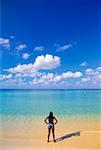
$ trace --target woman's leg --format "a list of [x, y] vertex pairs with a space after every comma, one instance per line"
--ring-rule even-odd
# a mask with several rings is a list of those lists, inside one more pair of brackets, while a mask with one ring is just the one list
[[53, 138], [54, 142], [56, 142], [55, 137], [55, 132], [54, 134], [55, 130], [54, 125], [52, 129]]
[[48, 141], [49, 143], [50, 131], [52, 129], [48, 128]]

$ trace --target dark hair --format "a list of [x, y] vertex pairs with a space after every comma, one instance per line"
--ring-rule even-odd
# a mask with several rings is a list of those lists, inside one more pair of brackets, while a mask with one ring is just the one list
[[49, 116], [53, 116], [53, 112], [50, 112]]

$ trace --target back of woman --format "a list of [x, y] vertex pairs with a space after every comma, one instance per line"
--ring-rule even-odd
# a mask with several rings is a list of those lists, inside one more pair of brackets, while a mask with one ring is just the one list
[[54, 124], [54, 120], [53, 122], [54, 118], [53, 114], [50, 114], [48, 118], [48, 120], [50, 124]]
[[[49, 142], [50, 133], [52, 130], [53, 138], [54, 142], [56, 142], [55, 138], [54, 129], [54, 125], [58, 122], [56, 118], [54, 117], [52, 112], [51, 111], [48, 117], [46, 117], [45, 122], [48, 126], [48, 140], [47, 141]], [[47, 121], [48, 119], [48, 123]]]

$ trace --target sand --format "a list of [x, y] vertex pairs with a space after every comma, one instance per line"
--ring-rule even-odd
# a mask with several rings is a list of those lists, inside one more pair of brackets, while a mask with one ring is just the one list
[[[58, 123], [55, 127], [56, 135], [56, 139], [58, 139], [61, 137], [65, 136], [65, 138], [63, 139], [57, 140], [57, 142], [55, 144], [52, 140], [52, 134], [50, 140], [52, 142], [47, 143], [47, 125], [46, 125], [43, 123], [42, 125], [38, 124], [33, 124], [33, 127], [31, 131], [27, 133], [27, 132], [22, 134], [21, 132], [20, 134], [21, 127], [19, 127], [19, 132], [14, 132], [14, 130], [6, 132], [2, 133], [0, 136], [0, 150], [100, 150], [101, 146], [101, 138], [100, 123], [96, 122], [90, 122], [86, 123], [82, 122], [71, 122], [67, 123]], [[80, 132], [80, 135], [74, 133], [77, 133]]]

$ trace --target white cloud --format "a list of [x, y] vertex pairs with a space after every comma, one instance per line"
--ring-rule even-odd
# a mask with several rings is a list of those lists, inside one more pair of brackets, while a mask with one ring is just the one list
[[87, 78], [83, 78], [82, 77], [81, 82], [87, 82], [91, 80], [92, 79], [88, 77]]
[[41, 81], [44, 82], [57, 82], [61, 80], [62, 80], [62, 76], [61, 75], [57, 75], [52, 73], [47, 73], [49, 74], [45, 74], [41, 77]]
[[89, 68], [85, 70], [86, 74], [88, 75], [97, 76], [101, 74], [101, 67], [97, 67], [96, 69]]
[[17, 73], [15, 76], [15, 78], [24, 78], [25, 76], [25, 78], [29, 77], [34, 78], [34, 77], [38, 77], [44, 74], [44, 73], [39, 72], [36, 72], [32, 73]]
[[37, 57], [35, 61], [34, 66], [37, 70], [42, 69], [53, 69], [59, 66], [60, 64], [60, 57], [56, 56], [51, 56], [53, 55], [46, 54], [45, 56], [43, 55]]
[[[95, 72], [94, 72], [93, 76], [91, 73], [86, 75], [85, 73], [83, 77], [83, 75], [82, 72], [78, 71], [74, 72], [70, 71], [64, 72], [60, 74], [53, 73], [39, 72], [37, 70], [33, 72], [32, 72], [30, 67], [30, 73], [28, 67], [28, 72], [23, 71], [22, 68], [16, 68], [16, 70], [15, 70], [13, 70], [13, 74], [14, 72], [16, 73], [12, 75], [12, 74], [4, 75], [0, 75], [1, 84], [3, 85], [3, 82], [5, 86], [5, 84], [9, 84], [8, 86], [10, 87], [11, 84], [11, 86], [13, 85], [20, 88], [21, 87], [25, 88], [25, 84], [26, 84], [26, 88], [30, 88], [29, 87], [33, 88], [33, 84], [35, 88], [61, 88], [62, 85], [62, 88], [99, 88], [100, 86], [101, 80], [101, 76], [100, 72], [96, 74]], [[19, 70], [21, 69], [22, 72], [20, 74], [17, 70], [18, 69]], [[97, 71], [95, 70], [97, 69], [93, 70], [93, 71]], [[90, 67], [89, 69], [91, 69]], [[82, 80], [81, 78], [82, 76]], [[13, 83], [14, 81], [14, 85]], [[32, 65], [33, 67], [33, 64]], [[25, 67], [26, 69], [26, 66]]]
[[19, 80], [14, 79], [10, 79], [3, 82], [8, 84], [9, 85], [7, 86], [12, 85], [18, 81]]
[[16, 80], [17, 84], [20, 86], [26, 85], [26, 82], [22, 79], [18, 78], [20, 79]]
[[52, 73], [47, 73], [49, 74], [45, 74], [39, 78], [37, 78], [37, 77], [33, 79], [34, 80], [30, 83], [35, 84], [41, 84], [42, 83], [46, 85], [52, 82], [53, 82], [54, 76], [54, 74]]
[[101, 67], [97, 67], [96, 69], [97, 71], [101, 71]]
[[81, 63], [80, 66], [83, 66], [81, 67], [86, 66], [89, 64], [85, 61]]
[[53, 84], [54, 83], [58, 85], [58, 82], [60, 85], [60, 82], [64, 83], [65, 82], [66, 84], [67, 79], [74, 78], [79, 78], [83, 75], [82, 74], [81, 72], [74, 72], [74, 73], [70, 71], [68, 71], [68, 72], [60, 74], [48, 73], [46, 74], [44, 71], [43, 73], [39, 72], [29, 73], [31, 74], [25, 73], [19, 73], [14, 76], [16, 78], [25, 78], [25, 79], [29, 77], [29, 78], [33, 78], [33, 80], [29, 83], [32, 84], [30, 83], [35, 84], [39, 85], [38, 84], [40, 85], [40, 83], [43, 84], [48, 85], [49, 84]]
[[2, 75], [4, 74], [0, 74], [0, 80], [8, 79], [12, 78], [12, 74], [4, 75], [6, 74]]
[[99, 80], [99, 78], [101, 82], [101, 74], [97, 74], [99, 75], [96, 75], [92, 78]]
[[94, 75], [94, 70], [92, 68], [88, 68], [87, 70], [86, 68], [86, 74], [93, 75]]
[[46, 85], [51, 84], [57, 84], [57, 85], [61, 83], [64, 84], [62, 83], [66, 83], [66, 79], [75, 78], [79, 78], [83, 75], [82, 74], [81, 72], [73, 72], [75, 73], [68, 71], [70, 72], [59, 74], [59, 75], [51, 73], [49, 73], [45, 74], [45, 73], [41, 76], [40, 77], [40, 78], [35, 77], [32, 82], [29, 83], [34, 84], [40, 84], [38, 85], [42, 84]]
[[74, 73], [70, 71], [69, 71], [65, 73], [62, 73], [63, 78], [78, 78], [82, 76], [82, 73], [80, 72], [74, 72]]
[[22, 65], [20, 64], [13, 68], [6, 69], [5, 71], [7, 71], [13, 73], [22, 73], [29, 72], [27, 73], [34, 72], [36, 70], [34, 69], [33, 71], [33, 64], [32, 63], [30, 64], [26, 64]]
[[2, 82], [0, 84], [1, 85], [0, 88], [12, 88], [10, 89], [14, 88], [18, 88], [22, 87], [23, 88], [27, 87], [27, 85], [25, 81], [25, 80], [18, 78], [20, 79], [12, 78], [14, 79], [9, 79], [5, 80]]
[[33, 49], [36, 51], [44, 51], [45, 48], [42, 46], [38, 46]]
[[16, 48], [16, 50], [19, 50], [17, 51], [22, 50], [26, 48], [27, 48], [26, 44], [20, 44], [22, 45], [18, 45]]
[[0, 38], [0, 45], [3, 46], [3, 47], [8, 49], [9, 47], [10, 49], [10, 43], [9, 39]]
[[73, 45], [71, 44], [67, 44], [63, 46], [61, 46], [57, 45], [57, 50], [56, 48], [57, 53], [59, 51], [64, 51], [68, 49], [73, 47]]
[[37, 57], [35, 61], [35, 63], [31, 64], [33, 63], [28, 64], [18, 65], [16, 67], [7, 69], [5, 70], [12, 73], [26, 73], [24, 72], [30, 73], [35, 72], [41, 69], [50, 69], [48, 70], [53, 69], [59, 66], [60, 64], [60, 57], [56, 56], [51, 56], [53, 55], [46, 54], [45, 56], [43, 55]]
[[[57, 88], [55, 87], [59, 88], [60, 86], [60, 89], [63, 83], [65, 85], [63, 85], [65, 89], [67, 87], [71, 88], [69, 87], [75, 88], [73, 87], [78, 88], [93, 88], [100, 87], [99, 85], [101, 82], [101, 75], [92, 76], [90, 77], [86, 77], [81, 79], [81, 83], [77, 78], [79, 78], [83, 76], [81, 72], [77, 73], [78, 72], [74, 72], [74, 73], [70, 71], [66, 72], [68, 73], [57, 74], [49, 73], [46, 74], [45, 72], [42, 76], [41, 75], [38, 79], [37, 76], [29, 83], [32, 85], [36, 85], [42, 87], [53, 87]], [[70, 78], [74, 78], [77, 79], [73, 81], [73, 82], [72, 84]]]
[[31, 56], [27, 53], [23, 53], [22, 56], [24, 60], [25, 58], [25, 60], [29, 58]]

